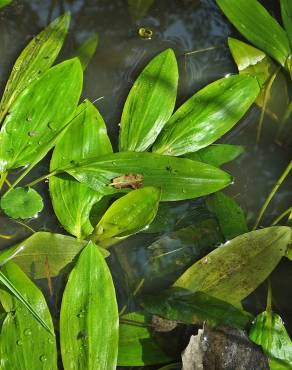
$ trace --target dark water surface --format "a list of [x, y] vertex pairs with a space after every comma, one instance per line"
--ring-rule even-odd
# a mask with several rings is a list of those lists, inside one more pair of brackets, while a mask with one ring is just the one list
[[[78, 0], [66, 1], [28, 0], [15, 2], [0, 13], [0, 86], [2, 90], [15, 60], [29, 40], [53, 19], [68, 9], [72, 14], [71, 29], [60, 59], [71, 57], [83, 41], [95, 32], [99, 34], [99, 45], [96, 53], [86, 71], [83, 97], [92, 100], [102, 97], [96, 104], [106, 121], [109, 134], [115, 146], [123, 103], [134, 80], [146, 63], [156, 54], [166, 48], [173, 48], [178, 58], [180, 75], [178, 102], [179, 105], [200, 88], [211, 82], [228, 74], [237, 72], [226, 44], [226, 40], [229, 35], [238, 36], [216, 6], [214, 0], [156, 0], [144, 14], [139, 14], [124, 0]], [[267, 195], [291, 158], [291, 135], [284, 135], [276, 140], [278, 122], [269, 115], [265, 115], [263, 134], [260, 143], [256, 146], [256, 127], [260, 114], [255, 106], [235, 128], [232, 132], [222, 139], [222, 142], [240, 144], [246, 147], [246, 153], [225, 168], [234, 175], [235, 181], [225, 192], [234, 196], [246, 213], [250, 224], [254, 223], [255, 218]], [[282, 261], [273, 274], [275, 309], [280, 313], [292, 332], [292, 291], [290, 282], [292, 277], [292, 264], [288, 261]], [[122, 243], [123, 251], [122, 260], [127, 260], [124, 265], [130, 270], [134, 263], [147, 269], [147, 246], [158, 237], [152, 234], [140, 234]], [[291, 205], [291, 177], [285, 183], [277, 194], [263, 219], [262, 226], [268, 226], [280, 213]], [[46, 209], [36, 218], [27, 223], [36, 230], [49, 230], [64, 233], [56, 221], [51, 208], [47, 191], [47, 184], [43, 184], [39, 187], [46, 199]], [[29, 230], [0, 214], [0, 234], [15, 234], [15, 238], [11, 240], [0, 239], [0, 247], [4, 247], [31, 235]], [[177, 217], [186, 217], [188, 224], [195, 217], [199, 217], [200, 204], [196, 202], [181, 202], [177, 206]], [[272, 93], [273, 99], [271, 108], [280, 118], [283, 113], [286, 97], [281, 86], [276, 85]], [[265, 290], [261, 287], [248, 302], [249, 307], [258, 312], [265, 307]], [[47, 162], [45, 159], [33, 172], [31, 179], [47, 172]], [[138, 30], [142, 27], [150, 28], [153, 32], [153, 37], [148, 40], [139, 37]], [[119, 295], [122, 301], [129, 292], [122, 287], [124, 283], [117, 277], [116, 284], [119, 288]], [[119, 276], [114, 252], [111, 263], [114, 276]], [[263, 1], [277, 17], [279, 8], [272, 9], [273, 1]], [[127, 277], [131, 276], [131, 271], [127, 271]], [[166, 224], [165, 231], [171, 229]]]

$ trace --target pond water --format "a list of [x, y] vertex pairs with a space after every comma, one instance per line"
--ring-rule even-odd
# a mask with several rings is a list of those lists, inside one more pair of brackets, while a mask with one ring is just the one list
[[[119, 0], [28, 0], [15, 2], [0, 13], [0, 87], [4, 87], [14, 61], [28, 41], [50, 21], [68, 9], [72, 14], [72, 21], [70, 33], [60, 59], [72, 56], [81, 43], [93, 33], [99, 34], [99, 43], [97, 51], [86, 71], [83, 97], [92, 100], [103, 97], [95, 103], [105, 119], [112, 142], [116, 145], [122, 107], [131, 85], [143, 67], [155, 54], [169, 47], [173, 48], [177, 56], [180, 71], [178, 106], [200, 88], [217, 79], [237, 71], [226, 44], [226, 40], [229, 35], [240, 37], [227, 21], [216, 6], [214, 0], [163, 0], [145, 1], [150, 7], [139, 13], [131, 4], [135, 1]], [[234, 129], [221, 142], [245, 145], [246, 151], [240, 158], [225, 167], [234, 177], [234, 184], [227, 188], [226, 193], [234, 197], [246, 212], [249, 224], [253, 225], [255, 218], [267, 195], [291, 158], [291, 149], [292, 139], [286, 134], [277, 137], [278, 124], [275, 116], [267, 114], [264, 119], [263, 132], [260, 142], [256, 145], [256, 128], [260, 116], [260, 112], [255, 106]], [[174, 229], [171, 219], [164, 229], [155, 234], [146, 233], [130, 238], [120, 246], [114, 248], [111, 264], [122, 305], [127, 301], [127, 296], [132, 288], [131, 279], [138, 274], [136, 270], [149, 270], [146, 257], [151, 253], [147, 247], [164, 234]], [[292, 290], [289, 283], [292, 277], [291, 262], [283, 260], [272, 275], [275, 308], [280, 313], [292, 333]], [[65, 233], [54, 218], [47, 191], [47, 184], [40, 184], [39, 189], [46, 198], [46, 209], [35, 219], [30, 220], [26, 223], [35, 230], [47, 230]], [[268, 226], [280, 213], [291, 205], [291, 179], [287, 180], [280, 189], [266, 213], [261, 225]], [[0, 214], [0, 234], [14, 235], [13, 239], [0, 239], [0, 248], [11, 245], [30, 235], [32, 231]], [[174, 206], [176, 220], [184, 219], [182, 226], [197, 222], [204, 210], [200, 202], [181, 202]], [[271, 110], [278, 118], [283, 114], [286, 96], [280, 84], [276, 84], [272, 94]], [[265, 305], [265, 289], [259, 288], [247, 302], [249, 308], [258, 313]], [[48, 161], [44, 160], [31, 174], [32, 179], [47, 172]], [[152, 30], [151, 39], [145, 39], [138, 34], [142, 27]], [[278, 9], [272, 9], [273, 1], [262, 1], [277, 17]], [[148, 289], [153, 290], [155, 285], [149, 282]]]

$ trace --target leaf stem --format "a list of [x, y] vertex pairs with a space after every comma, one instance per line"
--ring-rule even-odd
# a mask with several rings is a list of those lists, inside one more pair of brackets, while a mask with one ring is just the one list
[[5, 173], [1, 173], [0, 178], [0, 190], [1, 190], [5, 182], [6, 178], [8, 174], [7, 172], [3, 172]]
[[25, 184], [25, 187], [31, 187], [37, 184], [38, 183], [42, 182], [42, 181], [47, 179], [57, 174], [59, 172], [56, 170], [48, 174], [44, 175], [29, 183]]
[[268, 206], [278, 189], [290, 172], [292, 168], [292, 159], [278, 180], [272, 189], [266, 200], [263, 205], [258, 215], [254, 226], [253, 229], [254, 230], [258, 227], [260, 220], [261, 222], [262, 217]]
[[292, 207], [289, 207], [288, 209], [283, 212], [275, 219], [271, 225], [272, 226], [276, 225], [277, 224], [286, 216], [290, 213], [292, 212]]

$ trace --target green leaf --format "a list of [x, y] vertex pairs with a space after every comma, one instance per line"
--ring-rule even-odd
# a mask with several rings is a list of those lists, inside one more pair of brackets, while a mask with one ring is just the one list
[[[66, 132], [58, 142], [53, 153], [50, 165], [52, 171], [57, 168], [68, 165], [73, 161], [77, 161], [99, 155], [104, 155], [113, 151], [107, 133], [105, 124], [99, 112], [89, 101], [85, 100], [77, 109], [76, 113], [76, 117]], [[102, 195], [95, 191], [80, 183], [70, 176], [64, 175], [51, 177], [49, 181], [49, 186], [53, 207], [56, 215], [59, 221], [68, 232], [80, 239], [85, 238], [92, 233], [93, 227], [89, 220], [89, 215], [93, 205], [102, 198]]]
[[203, 292], [197, 292], [193, 293], [184, 289], [176, 288], [173, 287], [158, 294], [144, 297], [142, 299], [142, 304], [148, 312], [157, 315], [166, 319], [176, 321], [187, 324], [198, 324], [207, 321], [208, 325], [214, 326], [223, 325], [240, 328], [244, 328], [253, 317], [249, 314], [239, 309], [228, 303], [213, 297]]
[[8, 5], [13, 1], [11, 0], [0, 0], [0, 9]]
[[[2, 325], [0, 345], [1, 361], [1, 369], [6, 370], [16, 369], [29, 370], [57, 370], [57, 353], [55, 337], [51, 334], [32, 316], [31, 311], [15, 298], [14, 295], [5, 289], [1, 288], [0, 293], [0, 301], [7, 313]], [[50, 332], [54, 332], [52, 319], [43, 294], [21, 270], [16, 264], [9, 262], [2, 269], [6, 277], [19, 291], [37, 312], [39, 316], [48, 326]]]
[[153, 4], [155, 0], [128, 0], [128, 6], [129, 12], [131, 16], [134, 20], [137, 20], [141, 18], [146, 15], [148, 11]]
[[179, 156], [188, 153], [197, 151], [213, 143], [227, 132], [240, 120], [250, 107], [255, 100], [259, 92], [259, 86], [257, 80], [252, 77], [244, 75], [236, 75], [218, 80], [208, 85], [190, 98], [173, 114], [153, 147], [153, 151], [162, 154]]
[[262, 347], [265, 353], [269, 358], [270, 370], [287, 370], [291, 369], [292, 359], [292, 342], [287, 332], [283, 322], [280, 316], [272, 312], [265, 311], [258, 315], [250, 331], [249, 336], [251, 340]]
[[[197, 162], [187, 159], [163, 156], [153, 153], [139, 153], [121, 152], [88, 160], [82, 161], [73, 167], [62, 170], [67, 172], [81, 182], [105, 195], [128, 190], [124, 188], [126, 184], [120, 184], [115, 187], [114, 179], [119, 179], [120, 175], [126, 177], [131, 174], [131, 178], [139, 178], [141, 186], [153, 186], [161, 189], [162, 193], [161, 200], [166, 201], [189, 199], [215, 192], [225, 187], [232, 181], [231, 176], [221, 170], [203, 163]], [[129, 184], [129, 188], [134, 185]]]
[[153, 220], [157, 212], [161, 194], [160, 189], [152, 187], [143, 187], [145, 188], [135, 190], [116, 200], [105, 213], [96, 227], [92, 237], [99, 245], [104, 246], [111, 245], [113, 242], [138, 232], [148, 226]]
[[[172, 359], [166, 355], [156, 342], [152, 335], [151, 331], [147, 326], [147, 321], [143, 313], [137, 312], [121, 315], [121, 322], [119, 332], [118, 366], [143, 366], [170, 362]], [[129, 321], [127, 323], [122, 321]]]
[[292, 47], [292, 4], [290, 0], [280, 0], [281, 10], [282, 19], [287, 33], [290, 44], [290, 47]]
[[173, 111], [175, 105], [178, 79], [178, 70], [175, 55], [172, 49], [167, 49], [151, 60], [144, 69], [135, 82], [127, 98], [123, 111], [121, 121], [121, 127], [119, 141], [119, 145], [120, 151], [146, 151], [154, 142], [167, 121], [168, 121]]
[[[21, 92], [35, 80], [41, 77], [51, 66], [54, 62], [62, 46], [69, 27], [70, 19], [70, 15], [67, 13], [56, 19], [45, 29], [41, 33], [34, 37], [28, 45], [22, 52], [16, 61], [4, 91], [0, 105], [0, 121], [2, 121], [4, 117]], [[22, 120], [18, 120], [17, 125], [21, 124]]]
[[215, 214], [220, 226], [220, 228], [226, 240], [234, 239], [237, 236], [248, 232], [248, 226], [247, 228], [246, 218], [243, 211], [240, 206], [236, 203], [234, 199], [228, 196], [221, 192], [217, 192], [208, 199], [207, 202], [210, 210], [215, 213]]
[[43, 202], [42, 198], [39, 193], [35, 190], [31, 188], [23, 188], [19, 187], [12, 190], [4, 195], [1, 199], [1, 209], [9, 216], [15, 219], [19, 218], [24, 219], [30, 218], [36, 215], [43, 209]]
[[217, 3], [231, 23], [236, 27], [238, 31], [252, 43], [272, 57], [284, 67], [286, 64], [287, 59], [290, 53], [290, 49], [287, 34], [278, 23], [257, 0], [216, 0]]
[[244, 152], [244, 147], [239, 145], [219, 144], [214, 144], [193, 153], [190, 153], [185, 156], [186, 158], [202, 162], [218, 167], [235, 159]]
[[82, 87], [82, 70], [78, 59], [72, 59], [59, 64], [44, 73], [42, 77], [32, 84], [20, 94], [12, 106], [9, 113], [6, 118], [0, 132], [0, 172], [4, 172], [8, 169], [16, 168], [30, 164], [42, 149], [59, 133], [69, 120], [75, 111], [78, 102]]
[[97, 48], [99, 39], [98, 34], [95, 34], [89, 38], [84, 42], [82, 44], [78, 49], [76, 53], [76, 55], [79, 59], [81, 63], [83, 69], [84, 71], [95, 53]]
[[[68, 271], [75, 259], [88, 242], [82, 240], [78, 240], [72, 237], [63, 235], [46, 232], [36, 232], [31, 236], [15, 246], [10, 247], [0, 252], [0, 266], [6, 263], [11, 259], [19, 265], [24, 272], [34, 279], [41, 279], [58, 276], [60, 274]], [[99, 248], [105, 257], [109, 255], [109, 254], [104, 248]]]
[[271, 227], [250, 232], [239, 236], [221, 246], [204, 257], [193, 265], [183, 273], [175, 283], [174, 286], [190, 290], [194, 292], [201, 291], [228, 302], [237, 305], [243, 299], [256, 289], [270, 274], [277, 265], [286, 252], [288, 244], [291, 238], [291, 229], [288, 227], [281, 226], [279, 227]]
[[62, 301], [60, 317], [60, 339], [62, 358], [64, 369], [98, 369], [103, 370], [114, 369], [116, 366], [118, 351], [118, 331], [119, 325], [118, 308], [116, 300], [115, 291], [111, 275], [107, 265], [102, 255], [97, 247], [91, 241], [81, 253], [77, 263], [70, 274], [63, 296]]

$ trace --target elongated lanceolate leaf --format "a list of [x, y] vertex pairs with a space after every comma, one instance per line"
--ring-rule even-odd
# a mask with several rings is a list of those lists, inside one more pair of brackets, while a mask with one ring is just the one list
[[[51, 160], [50, 167], [52, 171], [57, 168], [68, 165], [72, 162], [112, 152], [112, 148], [107, 133], [105, 124], [99, 112], [89, 101], [86, 101], [77, 108], [75, 119], [55, 147]], [[77, 181], [69, 175], [64, 174], [59, 176], [51, 177], [49, 181], [49, 187], [54, 211], [60, 222], [67, 231], [78, 238], [84, 238], [93, 232], [93, 227], [89, 220], [89, 214], [94, 203], [101, 199], [102, 195], [83, 184]]]
[[42, 149], [51, 139], [57, 135], [70, 119], [76, 108], [80, 95], [82, 87], [82, 70], [78, 59], [72, 59], [57, 65], [48, 71], [38, 80], [22, 92], [11, 108], [9, 114], [6, 118], [0, 132], [0, 172], [4, 172], [8, 169], [20, 167], [30, 164]]
[[[29, 310], [12, 294], [2, 286], [0, 290], [0, 301], [7, 313], [1, 328], [0, 344], [1, 362], [1, 369], [6, 370], [16, 369], [31, 370], [57, 370], [57, 353], [55, 337], [39, 323]], [[16, 264], [9, 262], [1, 269], [9, 281], [14, 285], [37, 312], [43, 321], [47, 323], [49, 329], [52, 333], [54, 330], [51, 316], [44, 297], [41, 292], [21, 270]]]
[[111, 245], [114, 241], [113, 239], [117, 238], [117, 241], [122, 238], [138, 232], [151, 223], [156, 215], [161, 195], [160, 189], [152, 187], [147, 187], [135, 190], [116, 200], [105, 213], [96, 227], [92, 237], [99, 245], [104, 246]]
[[239, 145], [219, 144], [214, 144], [193, 153], [189, 153], [185, 156], [186, 158], [202, 162], [218, 167], [235, 159], [244, 152], [244, 147]]
[[95, 53], [98, 45], [98, 42], [99, 38], [97, 34], [95, 34], [81, 44], [76, 53], [76, 55], [79, 59], [81, 63], [83, 69], [84, 71]]
[[64, 293], [62, 300], [60, 319], [60, 338], [62, 358], [63, 365], [65, 370], [70, 369], [87, 370], [96, 369], [103, 370], [116, 369], [118, 350], [118, 335], [119, 325], [118, 310], [113, 282], [109, 269], [101, 253], [93, 243], [90, 242], [81, 253], [77, 263], [70, 274]]
[[[36, 79], [41, 77], [51, 66], [54, 62], [62, 46], [69, 27], [70, 20], [70, 16], [68, 13], [54, 20], [48, 27], [35, 37], [32, 40], [22, 52], [16, 61], [6, 86], [0, 105], [0, 120], [1, 122], [10, 107], [21, 92], [32, 82]], [[21, 122], [16, 123], [21, 124]]]
[[241, 75], [236, 75], [215, 81], [198, 92], [183, 104], [173, 115], [170, 119], [153, 147], [153, 151], [162, 154], [179, 156], [188, 153], [197, 151], [213, 143], [227, 132], [240, 120], [250, 107], [258, 95], [259, 91], [259, 86], [257, 80], [253, 77]]
[[237, 28], [239, 32], [258, 48], [266, 52], [283, 66], [285, 66], [288, 57], [290, 53], [290, 49], [287, 34], [279, 24], [257, 0], [216, 0], [217, 3], [231, 23]]
[[292, 4], [290, 0], [280, 0], [281, 8], [281, 12], [282, 18], [288, 37], [290, 43], [290, 47], [292, 47]]
[[150, 61], [135, 82], [127, 98], [123, 111], [121, 121], [121, 128], [119, 142], [120, 151], [145, 151], [153, 144], [161, 130], [172, 114], [175, 105], [178, 79], [177, 63], [174, 53], [171, 49], [167, 49]]
[[[121, 152], [80, 162], [76, 166], [62, 170], [67, 172], [79, 181], [100, 192], [105, 195], [126, 190], [127, 182], [123, 184], [118, 183], [115, 187], [115, 179], [119, 180], [121, 176], [128, 178], [129, 181], [138, 180], [140, 186], [152, 186], [162, 189], [161, 200], [178, 200], [194, 198], [200, 196], [217, 191], [225, 187], [232, 181], [231, 176], [221, 170], [203, 163], [197, 162], [187, 159], [164, 156], [152, 153], [141, 153]], [[128, 185], [129, 188], [133, 186], [130, 181]]]
[[119, 332], [118, 366], [143, 366], [170, 362], [172, 359], [165, 354], [153, 337], [151, 331], [147, 326], [147, 321], [143, 313], [139, 312], [134, 312], [121, 316], [121, 322]]
[[292, 363], [292, 342], [287, 332], [283, 322], [280, 316], [272, 312], [265, 311], [257, 316], [249, 334], [250, 339], [262, 347], [269, 359], [270, 370], [287, 370], [291, 369]]
[[194, 292], [201, 291], [236, 305], [243, 299], [256, 289], [270, 274], [285, 254], [291, 238], [291, 229], [288, 227], [281, 226], [279, 227], [272, 227], [254, 231], [241, 235], [226, 243], [210, 253], [197, 262], [184, 272], [174, 284], [174, 286], [190, 290]]

